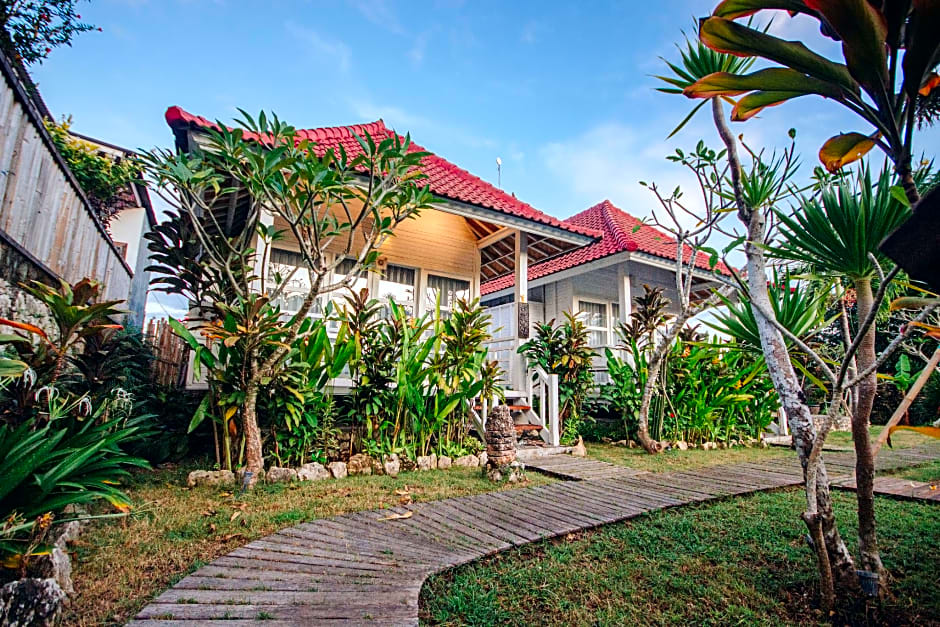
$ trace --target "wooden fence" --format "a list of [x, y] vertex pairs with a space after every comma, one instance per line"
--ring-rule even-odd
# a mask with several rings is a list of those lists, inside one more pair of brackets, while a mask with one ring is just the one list
[[133, 273], [97, 216], [71, 172], [57, 151], [42, 121], [43, 114], [6, 59], [0, 53], [0, 68], [5, 79], [0, 88], [0, 238], [48, 274], [72, 282], [88, 277], [102, 282], [104, 299], [128, 300]]
[[169, 387], [182, 387], [185, 381], [188, 348], [183, 340], [172, 331], [166, 319], [151, 319], [147, 325], [145, 335], [153, 350], [154, 358], [152, 369], [153, 380], [158, 384]]

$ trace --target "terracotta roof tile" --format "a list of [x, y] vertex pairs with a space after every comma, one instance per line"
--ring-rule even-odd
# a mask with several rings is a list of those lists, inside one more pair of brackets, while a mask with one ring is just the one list
[[[580, 224], [563, 221], [548, 215], [521, 201], [441, 157], [432, 153], [423, 159], [421, 169], [427, 177], [426, 182], [435, 195], [498, 211], [505, 214], [529, 220], [577, 234], [598, 238], [600, 233]], [[360, 154], [361, 149], [353, 133], [363, 136], [367, 133], [376, 138], [392, 137], [395, 131], [387, 128], [381, 119], [375, 122], [348, 126], [307, 129], [298, 132], [317, 143], [316, 149], [324, 153], [331, 148], [337, 149], [341, 144], [350, 158]], [[197, 127], [214, 128], [217, 124], [205, 118], [191, 114], [179, 107], [173, 106], [166, 111], [166, 122], [173, 128]], [[426, 150], [413, 142], [410, 150], [417, 151]]]
[[[670, 236], [616, 207], [608, 199], [565, 220], [564, 223], [601, 231], [604, 235], [599, 241], [534, 265], [530, 266], [528, 276], [530, 281], [618, 253], [639, 251], [669, 260], [676, 260], [676, 240]], [[481, 284], [481, 294], [485, 295], [496, 292], [514, 285], [514, 276], [509, 274]], [[702, 270], [709, 270], [709, 255], [699, 251], [695, 265]], [[721, 274], [730, 275], [730, 270], [720, 261], [716, 268]], [[685, 247], [684, 254], [691, 254], [691, 247]]]

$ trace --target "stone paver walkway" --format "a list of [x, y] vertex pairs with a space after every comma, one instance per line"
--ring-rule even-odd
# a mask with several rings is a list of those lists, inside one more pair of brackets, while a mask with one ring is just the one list
[[[520, 545], [639, 516], [644, 513], [675, 506], [799, 484], [802, 476], [796, 458], [702, 468], [694, 470], [597, 478], [421, 503], [387, 510], [359, 512], [298, 525], [247, 544], [188, 575], [145, 607], [130, 624], [137, 627], [265, 625], [323, 625], [348, 624], [417, 625], [419, 593], [425, 579], [436, 572]], [[880, 469], [918, 464], [938, 457], [940, 449], [928, 447], [882, 451], [878, 459]], [[826, 456], [831, 476], [851, 474], [853, 463], [849, 453]]]

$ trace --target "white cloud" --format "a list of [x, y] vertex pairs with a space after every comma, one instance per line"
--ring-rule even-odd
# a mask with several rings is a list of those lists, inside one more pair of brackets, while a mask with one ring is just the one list
[[401, 128], [403, 133], [413, 127], [425, 127], [433, 124], [429, 120], [421, 116], [412, 114], [394, 106], [388, 105], [379, 105], [367, 100], [351, 100], [349, 104], [357, 117], [369, 120], [382, 119], [390, 127]]
[[377, 104], [367, 99], [350, 99], [349, 106], [359, 118], [371, 120], [382, 118], [388, 127], [394, 128], [401, 133], [410, 132], [417, 142], [432, 149], [426, 142], [436, 139], [439, 146], [446, 150], [447, 145], [457, 143], [476, 148], [494, 149], [498, 145], [496, 141], [478, 134], [468, 129], [437, 121], [418, 114], [414, 114], [394, 105]]
[[579, 203], [576, 212], [607, 198], [625, 211], [639, 217], [649, 217], [656, 206], [655, 198], [649, 190], [640, 185], [638, 181], [655, 182], [663, 189], [673, 190], [678, 185], [688, 186], [692, 181], [691, 177], [685, 176], [681, 168], [665, 161], [664, 156], [672, 152], [674, 143], [666, 144], [657, 127], [657, 136], [617, 122], [608, 122], [593, 127], [576, 137], [544, 145], [540, 152], [546, 166], [563, 186], [567, 182]]
[[407, 54], [408, 57], [414, 66], [419, 66], [423, 62], [429, 37], [429, 33], [425, 32], [419, 35], [414, 40], [413, 46], [409, 50]]
[[351, 3], [359, 12], [364, 17], [372, 23], [385, 29], [395, 34], [404, 34], [405, 30], [402, 26], [395, 11], [391, 5], [387, 0], [356, 0]]
[[[683, 202], [695, 213], [703, 213], [703, 201], [694, 177], [683, 167], [665, 160], [665, 156], [673, 153], [676, 147], [691, 148], [688, 140], [678, 139], [666, 140], [663, 132], [673, 120], [660, 119], [641, 126], [628, 126], [618, 122], [610, 122], [599, 124], [574, 137], [544, 145], [539, 151], [544, 163], [558, 185], [570, 187], [561, 197], [574, 204], [563, 208], [539, 207], [557, 215], [564, 216], [576, 213], [606, 199], [629, 214], [648, 220], [654, 216], [663, 224], [672, 225], [671, 221], [650, 189], [641, 185], [640, 181], [656, 184], [664, 196], [669, 196], [677, 186], [682, 186]], [[712, 137], [707, 131], [706, 120], [697, 123], [694, 119], [688, 132], [683, 132], [684, 137]], [[692, 228], [697, 220], [685, 213], [678, 216], [682, 228]], [[738, 226], [731, 213], [724, 226], [730, 229]], [[727, 238], [716, 235], [714, 245], [720, 248]], [[710, 145], [717, 146], [717, 137]]]
[[351, 65], [352, 55], [350, 47], [340, 40], [326, 37], [309, 28], [292, 21], [288, 21], [285, 26], [289, 34], [296, 39], [314, 56], [323, 57], [330, 63], [336, 66], [341, 72], [345, 73], [349, 71]]

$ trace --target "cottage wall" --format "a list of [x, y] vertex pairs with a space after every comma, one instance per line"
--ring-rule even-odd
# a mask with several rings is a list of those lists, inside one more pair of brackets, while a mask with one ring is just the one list
[[[471, 285], [471, 292], [474, 296], [479, 294], [480, 259], [475, 237], [463, 217], [430, 208], [414, 218], [402, 223], [380, 249], [380, 256], [386, 263], [413, 268], [419, 271], [419, 293], [423, 292], [427, 274], [433, 274], [467, 280]], [[299, 250], [297, 243], [288, 232], [283, 240], [277, 242], [275, 247], [291, 250]], [[345, 242], [336, 241], [327, 251], [333, 254], [339, 254], [345, 251]], [[358, 252], [363, 242], [362, 234], [356, 233], [352, 252]], [[287, 230], [286, 223], [277, 218], [273, 225], [280, 230]]]

